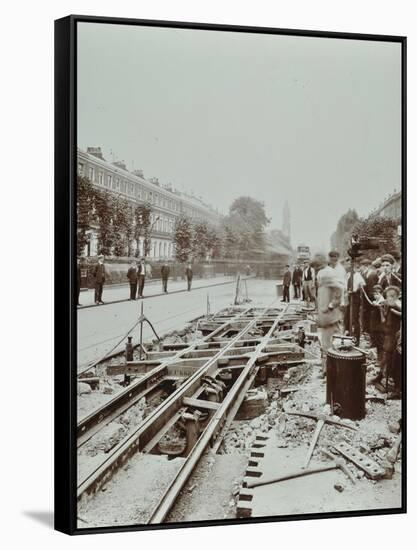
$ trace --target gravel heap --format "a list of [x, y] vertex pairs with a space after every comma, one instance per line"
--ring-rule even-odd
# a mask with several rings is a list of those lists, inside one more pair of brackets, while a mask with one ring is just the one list
[[125, 437], [131, 431], [142, 421], [145, 416], [147, 408], [146, 398], [142, 398], [135, 405], [131, 407], [124, 413], [114, 421], [105, 426], [88, 441], [82, 446], [80, 451], [81, 455], [95, 456], [101, 453], [107, 453]]

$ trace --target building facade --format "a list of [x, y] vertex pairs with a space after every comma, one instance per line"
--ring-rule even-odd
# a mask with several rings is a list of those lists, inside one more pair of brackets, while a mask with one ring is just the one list
[[[220, 217], [219, 213], [201, 200], [174, 189], [169, 185], [162, 186], [157, 178], [145, 179], [143, 174], [140, 170], [128, 171], [123, 161], [111, 162], [104, 159], [100, 147], [88, 147], [87, 151], [77, 150], [77, 169], [79, 175], [88, 178], [95, 187], [123, 197], [135, 204], [149, 203], [152, 209], [150, 238], [151, 238], [149, 257], [156, 259], [170, 259], [174, 257], [174, 247], [173, 238], [176, 219], [181, 216], [186, 216], [195, 221], [204, 221], [215, 225], [219, 223]], [[91, 227], [89, 244], [86, 248], [85, 254], [92, 256], [97, 255], [97, 231]], [[144, 256], [144, 243], [141, 239], [139, 254]]]
[[386, 198], [382, 204], [371, 213], [375, 216], [380, 216], [388, 218], [397, 219], [401, 218], [401, 192], [394, 190], [394, 192]]

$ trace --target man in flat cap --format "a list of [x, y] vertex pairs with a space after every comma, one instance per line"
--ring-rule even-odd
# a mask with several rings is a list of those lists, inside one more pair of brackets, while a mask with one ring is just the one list
[[[324, 376], [326, 375], [327, 353], [332, 344], [332, 339], [334, 335], [343, 333], [343, 312], [342, 308], [346, 290], [346, 284], [345, 280], [346, 274], [343, 267], [338, 265], [338, 255], [329, 256], [329, 264], [318, 272], [317, 278], [318, 280], [317, 305], [317, 321], [320, 332], [320, 336], [322, 355], [322, 372]], [[344, 273], [343, 279], [340, 276]]]
[[339, 252], [335, 250], [331, 250], [328, 255], [328, 265], [332, 268], [334, 273], [334, 277], [343, 285], [345, 284], [346, 280], [346, 271], [345, 267], [339, 262], [340, 256]]
[[384, 291], [388, 286], [401, 286], [401, 279], [393, 270], [395, 262], [394, 257], [390, 254], [384, 254], [381, 258], [381, 268], [382, 272], [379, 279], [379, 283]]

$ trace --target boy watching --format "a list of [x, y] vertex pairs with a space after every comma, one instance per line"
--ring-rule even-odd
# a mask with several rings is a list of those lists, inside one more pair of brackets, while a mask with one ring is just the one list
[[382, 357], [384, 337], [382, 317], [380, 305], [383, 303], [384, 299], [382, 293], [382, 287], [379, 285], [374, 285], [371, 294], [372, 305], [370, 305], [369, 324], [369, 334], [372, 347], [375, 347], [377, 351], [378, 362], [381, 362]]
[[381, 367], [381, 378], [385, 379], [385, 391], [388, 392], [388, 379], [390, 375], [393, 376], [396, 393], [400, 391], [399, 384], [400, 377], [398, 371], [398, 364], [394, 364], [394, 357], [398, 341], [398, 336], [401, 326], [401, 303], [399, 299], [400, 295], [400, 289], [395, 286], [388, 286], [384, 292], [385, 301], [381, 305], [384, 338], [383, 345], [383, 353]]

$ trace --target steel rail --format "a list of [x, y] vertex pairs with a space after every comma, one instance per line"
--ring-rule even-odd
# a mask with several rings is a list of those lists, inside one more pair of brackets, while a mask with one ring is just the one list
[[259, 355], [261, 354], [269, 339], [289, 305], [287, 305], [282, 313], [276, 318], [271, 327], [250, 357], [246, 365], [219, 408], [214, 414], [210, 420], [206, 428], [197, 441], [191, 452], [160, 500], [152, 512], [147, 522], [149, 524], [162, 523], [171, 509], [184, 486], [201, 457], [214, 437], [219, 436], [219, 432], [227, 421], [228, 413], [232, 410], [233, 414], [237, 412], [238, 407], [234, 406], [241, 395], [243, 398], [247, 388], [246, 381], [252, 375], [256, 369], [255, 365]]
[[[80, 420], [77, 424], [77, 448], [87, 441], [100, 429], [106, 425], [115, 418], [124, 412], [142, 398], [145, 391], [157, 381], [161, 381], [166, 371], [166, 367], [180, 360], [186, 354], [194, 350], [198, 346], [208, 341], [224, 329], [225, 326], [229, 326], [232, 321], [228, 320], [222, 325], [216, 328], [213, 332], [199, 340], [193, 342], [186, 348], [181, 350], [167, 358], [138, 380], [134, 382], [106, 403], [95, 409]], [[239, 318], [252, 310], [252, 308], [246, 308], [238, 313], [234, 318]]]
[[[192, 397], [204, 377], [213, 374], [217, 368], [217, 360], [237, 343], [241, 337], [246, 335], [257, 323], [257, 317], [247, 322], [246, 326], [237, 335], [233, 337], [225, 347], [219, 350], [218, 354], [212, 357], [192, 375], [187, 378], [185, 382], [147, 417], [141, 423], [132, 434], [119, 443], [111, 452], [106, 455], [106, 459], [83, 479], [79, 484], [77, 490], [77, 498], [80, 499], [83, 495], [94, 493], [135, 453], [141, 451], [183, 406], [183, 397]], [[246, 308], [241, 315], [250, 310], [253, 308]], [[223, 330], [222, 326], [215, 330]], [[169, 360], [170, 365], [175, 361]], [[265, 311], [272, 306], [268, 306]], [[165, 366], [165, 362], [160, 367]]]

